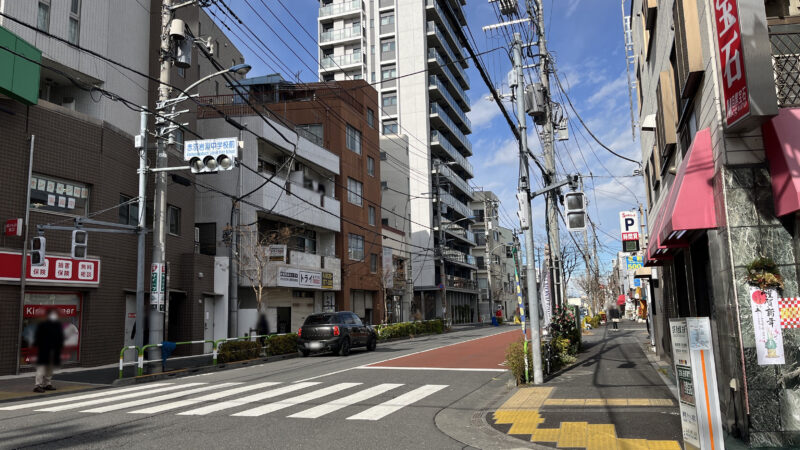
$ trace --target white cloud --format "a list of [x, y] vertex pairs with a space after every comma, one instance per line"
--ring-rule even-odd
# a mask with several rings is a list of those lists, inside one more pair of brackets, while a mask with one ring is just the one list
[[589, 97], [587, 101], [591, 106], [595, 106], [602, 101], [606, 101], [609, 108], [613, 108], [616, 104], [614, 101], [621, 95], [627, 95], [628, 84], [627, 81], [627, 75], [624, 73], [613, 80], [605, 84], [597, 90]]
[[472, 124], [473, 129], [477, 129], [491, 124], [495, 118], [499, 116], [501, 113], [500, 109], [495, 101], [486, 99], [489, 95], [488, 93], [475, 100], [473, 98], [471, 109], [467, 114]]
[[569, 17], [576, 11], [579, 4], [579, 0], [569, 0], [569, 2], [565, 16]]

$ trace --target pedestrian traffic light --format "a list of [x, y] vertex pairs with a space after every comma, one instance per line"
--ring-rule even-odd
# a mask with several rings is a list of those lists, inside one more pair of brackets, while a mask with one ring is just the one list
[[72, 233], [71, 256], [73, 258], [81, 259], [86, 258], [87, 254], [88, 234], [85, 230], [73, 230]]
[[46, 239], [42, 236], [37, 236], [32, 239], [31, 244], [31, 254], [30, 258], [31, 262], [31, 266], [44, 266], [46, 263], [45, 253], [46, 249]]
[[529, 215], [528, 210], [529, 212], [530, 205], [527, 192], [523, 191], [519, 191], [516, 195], [518, 200], [518, 209], [517, 214], [520, 222], [521, 230], [527, 230], [530, 226], [528, 219]]
[[583, 192], [570, 192], [565, 195], [564, 200], [566, 217], [567, 229], [570, 231], [583, 231], [586, 227], [586, 210], [585, 197]]

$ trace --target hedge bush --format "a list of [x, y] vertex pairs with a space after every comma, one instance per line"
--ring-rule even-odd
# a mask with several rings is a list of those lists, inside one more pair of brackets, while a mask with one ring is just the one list
[[289, 354], [297, 352], [297, 335], [293, 332], [288, 334], [271, 336], [267, 341], [267, 353], [269, 356]]
[[[515, 379], [517, 384], [521, 384], [525, 383], [524, 343], [522, 337], [519, 340], [512, 343], [507, 347], [506, 354], [506, 366], [508, 367]], [[532, 350], [529, 345], [528, 352], [528, 372], [531, 377], [533, 373], [532, 358]]]
[[444, 332], [444, 323], [440, 318], [435, 320], [412, 322], [404, 322], [393, 324], [381, 325], [376, 328], [379, 340], [383, 341], [394, 338], [413, 336], [427, 334], [440, 334]]
[[259, 342], [241, 340], [243, 341], [232, 341], [221, 344], [218, 351], [218, 363], [224, 363], [253, 359], [258, 358], [261, 352], [261, 348]]

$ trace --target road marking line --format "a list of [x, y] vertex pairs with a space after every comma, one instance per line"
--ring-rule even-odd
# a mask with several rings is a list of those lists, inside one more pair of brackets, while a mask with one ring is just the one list
[[385, 383], [364, 390], [346, 397], [329, 402], [300, 412], [289, 416], [291, 418], [309, 418], [314, 419], [366, 400], [384, 393], [390, 390], [403, 386], [403, 384]]
[[341, 373], [352, 370], [356, 368], [363, 367], [361, 366], [357, 367], [352, 367], [345, 369], [340, 370], [331, 372], [316, 376], [306, 378], [295, 381], [295, 383], [298, 383], [312, 380], [324, 377]]
[[207, 383], [185, 383], [187, 384], [174, 385], [151, 390], [131, 393], [115, 396], [69, 404], [35, 410], [38, 411], [46, 411], [50, 412], [81, 408], [81, 407], [118, 401], [143, 395], [148, 395], [156, 393], [180, 389], [187, 387], [206, 384]]
[[279, 396], [291, 392], [319, 384], [319, 382], [304, 382], [289, 385], [279, 388], [244, 397], [234, 400], [226, 401], [191, 410], [178, 413], [178, 415], [206, 415], [210, 413], [222, 410], [244, 405], [258, 401]]
[[366, 420], [377, 421], [388, 415], [414, 403], [449, 386], [447, 385], [425, 385], [421, 387], [401, 395], [391, 400], [375, 406], [355, 415], [348, 417], [347, 420]]
[[426, 371], [430, 370], [447, 371], [467, 371], [490, 372], [507, 372], [508, 369], [477, 368], [454, 368], [432, 367], [405, 367], [383, 366], [360, 366], [353, 369], [365, 369], [396, 370], [421, 370]]
[[320, 389], [309, 393], [268, 404], [248, 410], [233, 414], [231, 416], [244, 417], [257, 417], [309, 401], [333, 394], [337, 392], [357, 386], [363, 383], [340, 383], [335, 385]]
[[15, 410], [61, 403], [64, 403], [76, 400], [81, 400], [102, 397], [127, 392], [138, 391], [155, 387], [168, 385], [170, 383], [155, 383], [157, 384], [141, 385], [127, 388], [115, 389], [108, 389], [101, 392], [66, 397], [61, 397], [49, 400], [26, 403], [3, 407], [0, 407], [0, 410]]
[[154, 403], [175, 398], [181, 397], [192, 394], [225, 387], [242, 384], [239, 382], [230, 382], [215, 385], [205, 386], [193, 389], [171, 393], [163, 395], [114, 404], [81, 411], [85, 413], [101, 413], [134, 407], [147, 404]]
[[196, 398], [177, 401], [129, 412], [131, 414], [154, 414], [169, 410], [176, 409], [208, 401], [216, 400], [252, 390], [273, 386], [280, 384], [279, 382], [264, 382], [256, 384], [244, 386], [219, 392], [214, 393]]

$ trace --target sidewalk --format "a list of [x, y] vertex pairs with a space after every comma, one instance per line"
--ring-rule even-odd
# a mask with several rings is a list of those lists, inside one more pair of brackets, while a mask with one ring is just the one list
[[682, 435], [678, 404], [672, 393], [643, 351], [641, 343], [648, 338], [644, 325], [622, 320], [619, 332], [602, 327], [583, 337], [584, 348], [576, 365], [557, 374], [540, 386], [515, 389], [510, 397], [495, 411], [487, 416], [487, 421], [496, 429], [514, 437], [546, 447], [599, 449], [681, 449]]

